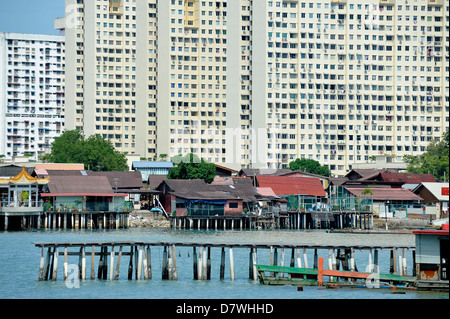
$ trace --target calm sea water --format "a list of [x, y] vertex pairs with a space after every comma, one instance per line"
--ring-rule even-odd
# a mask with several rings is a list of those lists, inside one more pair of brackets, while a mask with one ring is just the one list
[[[322, 231], [210, 231], [138, 228], [125, 230], [68, 231], [40, 231], [0, 232], [0, 299], [172, 299], [399, 299], [448, 299], [448, 294], [432, 292], [407, 292], [403, 294], [394, 294], [390, 291], [382, 289], [330, 289], [315, 287], [304, 287], [304, 291], [298, 291], [296, 286], [265, 286], [248, 279], [248, 249], [234, 249], [236, 280], [231, 283], [229, 273], [228, 254], [224, 281], [219, 280], [220, 248], [212, 248], [212, 277], [210, 281], [193, 281], [192, 247], [177, 247], [178, 281], [161, 281], [162, 251], [159, 247], [152, 248], [153, 279], [148, 281], [128, 281], [127, 276], [128, 256], [124, 257], [121, 263], [121, 275], [118, 281], [87, 280], [80, 282], [79, 288], [69, 288], [62, 279], [62, 270], [63, 258], [59, 257], [58, 270], [58, 281], [38, 282], [38, 274], [41, 249], [34, 246], [32, 242], [84, 241], [89, 242], [115, 240], [162, 240], [220, 242], [275, 242], [279, 241], [302, 244], [414, 244], [414, 236], [407, 234], [341, 234]], [[368, 261], [367, 251], [356, 251], [356, 264], [359, 271], [364, 271]], [[379, 261], [381, 273], [389, 273], [389, 252], [380, 252]], [[269, 250], [258, 250], [258, 263], [269, 264]], [[412, 270], [412, 254], [408, 251], [408, 272]], [[290, 264], [290, 250], [286, 250], [285, 266]], [[69, 263], [78, 264], [78, 257], [69, 256]], [[309, 251], [309, 265], [313, 265], [313, 252]], [[327, 258], [328, 251], [319, 251], [319, 256]], [[89, 274], [90, 266], [88, 262], [87, 267]]]

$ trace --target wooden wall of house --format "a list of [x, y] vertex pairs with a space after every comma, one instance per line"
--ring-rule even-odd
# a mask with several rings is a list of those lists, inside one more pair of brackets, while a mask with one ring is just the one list
[[439, 202], [436, 198], [429, 190], [424, 187], [421, 187], [421, 188], [418, 195], [423, 199], [422, 203], [427, 205], [434, 204], [438, 202]]
[[[243, 201], [241, 200], [228, 200], [224, 208], [224, 216], [229, 217], [237, 217], [242, 216], [243, 210]], [[230, 207], [230, 203], [233, 207], [233, 205], [237, 204], [237, 206], [236, 208]]]

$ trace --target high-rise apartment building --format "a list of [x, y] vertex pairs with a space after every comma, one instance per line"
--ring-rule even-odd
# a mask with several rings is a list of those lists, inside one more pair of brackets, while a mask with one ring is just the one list
[[65, 48], [63, 36], [7, 33], [0, 32], [0, 154], [8, 158], [26, 155], [36, 160], [40, 155], [49, 149], [54, 139], [62, 133], [64, 122], [64, 86]]
[[297, 158], [313, 159], [328, 166], [335, 175], [343, 175], [355, 163], [367, 162], [377, 154], [391, 154], [399, 161], [406, 154], [416, 155], [424, 152], [431, 141], [437, 141], [448, 128], [449, 94], [449, 4], [448, 0], [386, 0], [361, 2], [354, 0], [309, 1], [293, 0], [224, 0], [220, 1], [184, 0], [66, 0], [67, 8], [66, 24], [67, 70], [66, 91], [67, 129], [81, 129], [87, 134], [99, 134], [111, 140], [118, 150], [151, 158], [165, 153], [171, 157], [192, 152], [207, 160], [235, 168], [246, 167], [282, 168]]

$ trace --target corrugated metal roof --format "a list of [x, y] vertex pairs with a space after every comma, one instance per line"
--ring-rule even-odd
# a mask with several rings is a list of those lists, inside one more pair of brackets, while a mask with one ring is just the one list
[[132, 163], [132, 167], [133, 169], [138, 168], [173, 168], [173, 164], [172, 162], [160, 161], [135, 161], [133, 162]]
[[[422, 198], [410, 191], [406, 189], [400, 188], [370, 188], [373, 194], [373, 201], [399, 200], [410, 201], [415, 201], [422, 200]], [[346, 187], [345, 189], [355, 196], [360, 196], [365, 189], [366, 188], [356, 188]]]
[[436, 181], [432, 174], [420, 174], [402, 173], [382, 172], [381, 174], [380, 172], [381, 179], [382, 181], [391, 182], [403, 182], [409, 184], [418, 184], [422, 182], [436, 182]]
[[63, 163], [36, 163], [35, 169], [57, 170], [84, 170], [84, 164]]
[[113, 190], [106, 176], [60, 176], [54, 175], [56, 176], [51, 176], [48, 186], [50, 193], [67, 193], [90, 194], [88, 193], [97, 194], [114, 194]]
[[271, 187], [276, 195], [295, 195], [322, 196], [326, 196], [326, 194], [322, 184], [319, 178], [303, 177], [275, 176], [257, 176], [258, 186], [261, 187]]

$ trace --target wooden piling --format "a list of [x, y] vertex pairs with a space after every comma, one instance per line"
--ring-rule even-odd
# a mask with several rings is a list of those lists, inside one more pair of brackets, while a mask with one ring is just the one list
[[308, 265], [307, 252], [306, 248], [303, 249], [303, 253], [305, 268], [309, 268]]
[[91, 268], [90, 279], [93, 280], [95, 279], [95, 245], [92, 245], [91, 262]]
[[223, 280], [224, 280], [225, 266], [225, 247], [222, 247], [221, 250], [221, 256], [220, 273], [220, 279]]
[[152, 279], [152, 273], [151, 256], [151, 250], [150, 246], [147, 246], [147, 268], [148, 278], [151, 279]]
[[43, 282], [44, 276], [45, 258], [44, 255], [45, 246], [42, 246], [41, 250], [41, 254], [39, 270], [39, 276], [38, 280]]
[[176, 259], [176, 249], [175, 245], [172, 245], [172, 249], [173, 251], [172, 256], [173, 262], [172, 260], [173, 266], [173, 271], [172, 280], [178, 280], [177, 266]]
[[81, 266], [81, 279], [84, 280], [86, 279], [86, 258], [85, 251], [85, 247], [84, 244], [81, 248], [81, 257], [82, 261]]
[[58, 247], [56, 246], [54, 247], [53, 258], [53, 268], [52, 277], [52, 281], [56, 281], [57, 279], [57, 275], [58, 257]]
[[232, 247], [229, 247], [229, 252], [230, 268], [230, 273], [231, 281], [234, 281], [235, 279], [234, 262], [233, 255], [233, 251]]
[[111, 282], [114, 278], [114, 264], [115, 252], [115, 248], [113, 244], [111, 248], [110, 259], [110, 266], [109, 275], [109, 279]]
[[207, 280], [207, 250], [206, 246], [203, 246], [202, 266], [202, 280]]
[[207, 261], [206, 268], [207, 274], [206, 279], [209, 280], [211, 279], [211, 247], [208, 247], [207, 250]]
[[162, 273], [162, 279], [169, 279], [168, 268], [168, 257], [167, 246], [164, 246], [163, 255]]
[[193, 250], [193, 276], [194, 280], [198, 280], [198, 260], [196, 248], [194, 245]]
[[119, 276], [119, 272], [121, 259], [122, 256], [123, 246], [120, 246], [118, 256], [116, 268], [114, 279], [114, 280], [118, 280]]
[[132, 280], [133, 268], [133, 248], [135, 247], [131, 246], [130, 247], [130, 257], [128, 269], [128, 280]]

